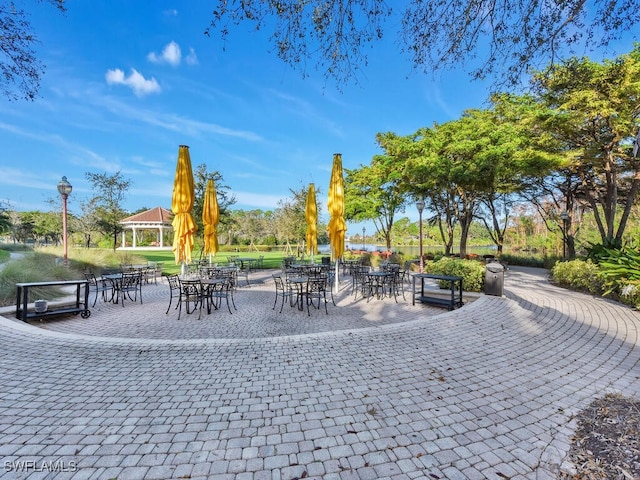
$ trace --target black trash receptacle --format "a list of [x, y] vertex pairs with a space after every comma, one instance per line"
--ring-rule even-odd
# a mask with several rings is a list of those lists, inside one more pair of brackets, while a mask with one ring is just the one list
[[503, 265], [497, 262], [491, 262], [486, 265], [485, 286], [485, 295], [501, 296], [503, 295], [504, 281], [504, 269]]

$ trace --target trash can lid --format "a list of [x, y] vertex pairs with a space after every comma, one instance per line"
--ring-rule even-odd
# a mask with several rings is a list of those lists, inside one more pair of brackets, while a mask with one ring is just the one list
[[504, 271], [504, 269], [503, 265], [498, 262], [493, 262], [486, 265], [487, 270], [493, 273], [499, 273]]

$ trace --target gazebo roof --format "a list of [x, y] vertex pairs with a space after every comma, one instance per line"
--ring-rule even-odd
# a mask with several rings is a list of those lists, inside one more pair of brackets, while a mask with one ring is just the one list
[[126, 218], [120, 221], [121, 224], [138, 224], [153, 225], [151, 224], [160, 225], [171, 225], [171, 221], [173, 214], [171, 211], [161, 207], [155, 207], [155, 208], [142, 212]]

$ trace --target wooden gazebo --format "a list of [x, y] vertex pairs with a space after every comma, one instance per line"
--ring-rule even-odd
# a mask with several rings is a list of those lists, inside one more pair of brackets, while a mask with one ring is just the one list
[[172, 221], [173, 213], [169, 210], [161, 207], [157, 207], [134, 215], [121, 220], [120, 223], [123, 227], [122, 236], [122, 243], [121, 248], [126, 248], [126, 242], [125, 235], [127, 230], [132, 230], [132, 241], [131, 248], [137, 248], [137, 233], [142, 230], [157, 230], [156, 240], [150, 247], [164, 248], [164, 232], [168, 230], [172, 230]]

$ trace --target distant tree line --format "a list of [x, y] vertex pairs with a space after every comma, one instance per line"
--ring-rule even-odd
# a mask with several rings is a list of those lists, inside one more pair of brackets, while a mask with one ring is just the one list
[[[219, 208], [218, 236], [222, 245], [243, 245], [257, 249], [258, 245], [281, 246], [295, 253], [304, 242], [306, 229], [305, 209], [307, 192], [306, 186], [290, 190], [291, 197], [281, 200], [275, 210], [245, 210], [231, 209], [236, 200], [220, 171], [209, 172], [206, 164], [200, 164], [194, 171], [195, 202], [191, 214], [199, 228], [196, 234], [196, 248], [202, 245], [203, 226], [202, 215], [205, 189], [208, 179], [214, 180]], [[86, 176], [92, 186], [91, 191], [96, 192], [94, 196], [74, 202], [75, 192], [70, 193], [68, 234], [74, 239], [73, 243], [88, 247], [96, 245], [107, 246], [114, 249], [118, 246], [123, 229], [120, 222], [125, 218], [150, 209], [146, 206], [130, 213], [122, 206], [132, 182], [118, 172], [114, 174], [87, 172]], [[5, 205], [0, 206], [0, 233], [17, 243], [32, 243], [36, 245], [57, 244], [62, 243], [62, 216], [58, 200], [50, 199], [51, 211], [46, 212], [36, 211], [18, 212]], [[318, 225], [320, 243], [328, 243], [326, 224], [320, 221]], [[322, 198], [318, 195], [317, 200], [319, 216], [322, 212]], [[156, 232], [150, 232], [154, 241]]]

